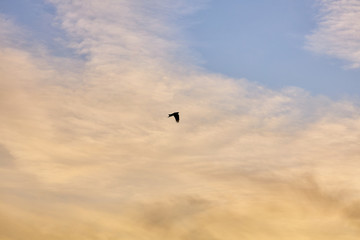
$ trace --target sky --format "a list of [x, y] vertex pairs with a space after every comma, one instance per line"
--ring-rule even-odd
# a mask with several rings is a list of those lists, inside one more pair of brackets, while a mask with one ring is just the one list
[[[221, 73], [236, 78], [246, 78], [264, 85], [270, 88], [279, 90], [287, 86], [295, 86], [303, 88], [315, 95], [324, 94], [333, 98], [341, 98], [345, 96], [358, 96], [360, 86], [358, 81], [360, 72], [357, 65], [360, 59], [353, 53], [358, 51], [358, 28], [351, 26], [344, 27], [350, 33], [339, 34], [344, 29], [335, 29], [335, 24], [330, 23], [330, 18], [337, 22], [342, 20], [351, 23], [358, 21], [358, 15], [354, 14], [346, 16], [339, 12], [348, 10], [333, 10], [331, 15], [324, 15], [326, 1], [305, 0], [301, 1], [287, 0], [269, 1], [261, 0], [259, 1], [229, 1], [225, 3], [218, 1], [213, 1], [197, 14], [191, 16], [195, 23], [188, 29], [194, 51], [198, 52], [203, 61], [202, 66], [215, 73]], [[336, 1], [340, 4], [347, 3], [352, 10], [359, 6], [357, 1]], [[346, 45], [353, 45], [354, 49], [352, 47], [348, 49]]]
[[[360, 233], [360, 106], [359, 93], [360, 43], [360, 0], [274, 1], [270, 1], [140, 0], [2, 0], [0, 7], [0, 239], [59, 239], [80, 240], [95, 239], [254, 240], [293, 239], [356, 240]], [[176, 111], [180, 112], [180, 123], [166, 115]]]

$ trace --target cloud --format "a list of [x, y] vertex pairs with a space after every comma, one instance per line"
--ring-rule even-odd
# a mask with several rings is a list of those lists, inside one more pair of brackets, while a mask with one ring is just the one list
[[307, 36], [307, 41], [306, 48], [317, 53], [328, 55], [346, 61], [348, 68], [360, 68], [360, 39], [359, 35], [360, 29], [360, 2], [357, 0], [319, 0], [320, 14], [318, 18], [318, 27], [311, 34]]
[[0, 14], [0, 24], [1, 28], [0, 33], [0, 41], [2, 45], [8, 45], [17, 41], [20, 41], [15, 39], [17, 39], [17, 37], [19, 37], [18, 39], [21, 39], [21, 33], [20, 29], [17, 25], [13, 23], [12, 19], [8, 16], [6, 16], [2, 14]]
[[[0, 113], [0, 165], [13, 167], [1, 168], [0, 238], [57, 239], [213, 239], [292, 239], [314, 238], [319, 239], [357, 239], [359, 229], [357, 217], [358, 199], [360, 109], [357, 103], [343, 100], [335, 101], [323, 96], [312, 96], [302, 89], [291, 88], [275, 91], [243, 79], [234, 79], [208, 73], [176, 53], [187, 48], [176, 37], [182, 34], [175, 29], [179, 23], [174, 16], [183, 2], [157, 1], [152, 6], [146, 1], [79, 1], [51, 1], [57, 8], [58, 23], [69, 35], [69, 45], [85, 58], [58, 58], [46, 50], [38, 53], [26, 45], [17, 46], [1, 45]], [[167, 114], [175, 110], [181, 113], [181, 122], [177, 124], [167, 118]], [[185, 3], [178, 11], [187, 13], [193, 8]]]

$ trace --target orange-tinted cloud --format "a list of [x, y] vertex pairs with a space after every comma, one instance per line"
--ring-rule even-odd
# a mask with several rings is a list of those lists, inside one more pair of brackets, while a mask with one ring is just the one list
[[[69, 44], [85, 56], [84, 60], [54, 57], [45, 50], [38, 54], [24, 46], [12, 46], [5, 43], [1, 46], [0, 113], [0, 172], [0, 213], [1, 239], [118, 239], [306, 239], [357, 239], [358, 235], [359, 147], [360, 111], [355, 102], [331, 100], [323, 96], [311, 96], [303, 90], [295, 88], [274, 91], [244, 79], [237, 80], [209, 73], [183, 61], [176, 61], [176, 51], [184, 48], [176, 39], [163, 17], [156, 17], [158, 13], [176, 13], [176, 9], [160, 3], [156, 12], [146, 11], [147, 2], [108, 1], [79, 1], [53, 1], [57, 8], [61, 25], [72, 37]], [[181, 120], [179, 124], [166, 117], [171, 111], [180, 111]], [[11, 39], [16, 32], [6, 36]]]

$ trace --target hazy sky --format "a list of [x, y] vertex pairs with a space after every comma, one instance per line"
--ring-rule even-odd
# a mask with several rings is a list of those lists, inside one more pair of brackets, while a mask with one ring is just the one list
[[[271, 240], [336, 240], [356, 240], [360, 234], [360, 94], [360, 1], [356, 0], [268, 1], [112, 0], [2, 0], [0, 7], [0, 240], [88, 239]], [[180, 111], [180, 124], [166, 117], [172, 111]]]

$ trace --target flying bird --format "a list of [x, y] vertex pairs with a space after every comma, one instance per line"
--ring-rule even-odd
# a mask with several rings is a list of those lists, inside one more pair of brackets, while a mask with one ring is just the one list
[[170, 116], [167, 117], [172, 117], [173, 116], [175, 118], [176, 122], [179, 122], [180, 118], [179, 116], [179, 112], [175, 112], [168, 115]]

